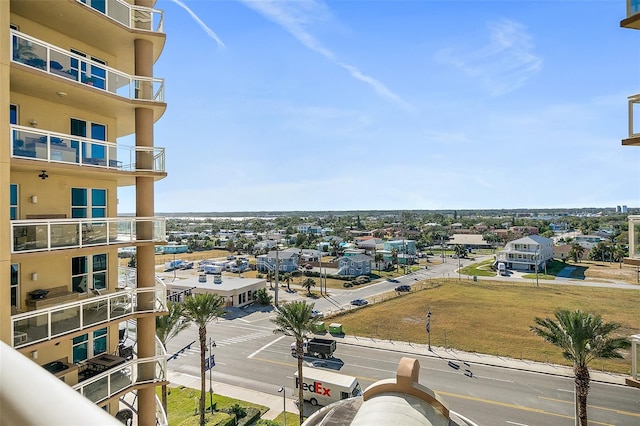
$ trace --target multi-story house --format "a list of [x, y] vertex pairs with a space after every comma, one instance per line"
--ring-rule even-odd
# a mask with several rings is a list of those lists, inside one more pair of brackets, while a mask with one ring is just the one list
[[338, 265], [338, 269], [337, 274], [340, 275], [353, 276], [368, 275], [371, 273], [372, 267], [371, 267], [373, 260], [370, 256], [363, 254], [356, 254], [349, 256], [344, 256], [337, 259]]
[[[153, 67], [164, 47], [163, 13], [153, 8], [154, 0], [73, 1], [65, 0], [40, 1], [13, 0], [0, 2], [0, 226], [0, 270], [5, 271], [0, 283], [0, 339], [44, 368], [42, 374], [52, 374], [114, 416], [120, 409], [119, 399], [136, 394], [134, 407], [139, 426], [166, 422], [156, 397], [156, 387], [166, 382], [166, 359], [155, 337], [155, 317], [166, 312], [166, 289], [155, 276], [154, 244], [165, 242], [164, 219], [154, 217], [154, 182], [165, 177], [164, 150], [154, 146], [154, 124], [165, 112], [164, 81], [153, 76]], [[118, 187], [135, 186], [136, 216], [118, 217]], [[137, 266], [134, 270], [119, 270], [118, 247], [136, 246]], [[21, 374], [4, 367], [3, 374]], [[123, 143], [124, 138], [131, 140], [130, 146]]]
[[256, 266], [257, 270], [263, 272], [276, 271], [276, 264], [279, 272], [292, 272], [298, 269], [299, 250], [275, 250], [265, 254], [256, 256], [257, 263]]
[[[628, 232], [629, 240], [629, 257], [624, 259], [624, 263], [632, 266], [640, 267], [640, 215], [629, 215], [629, 222]], [[635, 94], [628, 97], [628, 137], [622, 141], [622, 145], [627, 146], [640, 146], [640, 130], [636, 131], [637, 124], [634, 118], [634, 113], [640, 104], [640, 94]], [[626, 0], [626, 18], [621, 21], [620, 26], [624, 28], [639, 30], [640, 28], [640, 3], [636, 0]], [[631, 337], [632, 347], [632, 376], [627, 380], [627, 384], [640, 388], [640, 367], [638, 359], [640, 359], [638, 354], [640, 350], [640, 334]], [[635, 187], [630, 184], [630, 189]]]
[[543, 271], [546, 263], [552, 259], [554, 254], [553, 247], [553, 240], [537, 235], [531, 235], [519, 239], [508, 242], [503, 250], [497, 252], [497, 262], [504, 262], [507, 268], [512, 269], [532, 271], [538, 269]]

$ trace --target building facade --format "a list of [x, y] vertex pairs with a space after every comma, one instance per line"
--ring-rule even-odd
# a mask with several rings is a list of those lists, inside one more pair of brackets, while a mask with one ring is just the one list
[[[155, 317], [166, 312], [166, 288], [155, 276], [154, 244], [165, 242], [164, 219], [154, 217], [154, 182], [165, 177], [164, 150], [154, 146], [154, 124], [165, 112], [164, 81], [153, 76], [153, 67], [164, 47], [163, 12], [155, 9], [153, 0], [100, 2], [57, 0], [37, 2], [16, 0], [0, 2], [0, 175], [0, 270], [4, 271], [0, 304], [0, 339], [115, 416], [120, 408], [119, 399], [136, 392], [137, 424], [148, 425], [167, 422], [157, 404], [155, 388], [166, 381], [166, 359], [155, 339]], [[135, 186], [136, 216], [118, 217], [118, 187]], [[118, 268], [118, 248], [136, 246], [137, 268], [126, 271]]]
[[553, 259], [554, 253], [553, 244], [553, 240], [537, 235], [531, 235], [519, 239], [508, 242], [505, 246], [505, 248], [497, 253], [497, 262], [504, 262], [507, 268], [512, 269], [529, 271], [544, 270], [546, 263]]

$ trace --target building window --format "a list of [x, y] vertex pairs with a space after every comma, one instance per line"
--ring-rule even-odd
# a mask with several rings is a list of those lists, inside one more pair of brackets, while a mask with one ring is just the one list
[[13, 104], [10, 104], [10, 124], [18, 125], [18, 106]]
[[107, 196], [106, 189], [71, 188], [71, 218], [85, 218], [106, 217], [107, 201]]
[[86, 293], [88, 282], [91, 290], [102, 290], [107, 288], [107, 254], [97, 254], [90, 256], [72, 257], [72, 291], [80, 293]]
[[11, 306], [19, 310], [19, 264], [11, 264], [10, 290]]
[[91, 333], [78, 336], [72, 339], [72, 362], [77, 363], [99, 355], [99, 354], [107, 352], [108, 333], [107, 328], [102, 328]]
[[10, 184], [10, 220], [17, 220], [18, 218], [18, 185], [16, 184]]
[[[70, 133], [71, 135], [103, 141], [106, 141], [107, 134], [106, 125], [98, 123], [94, 123], [79, 119], [71, 118], [70, 121]], [[106, 158], [105, 146], [101, 144], [95, 144], [84, 142], [75, 141], [71, 140], [71, 145], [77, 152], [81, 149], [83, 162], [91, 164], [101, 164], [100, 160], [105, 160]]]

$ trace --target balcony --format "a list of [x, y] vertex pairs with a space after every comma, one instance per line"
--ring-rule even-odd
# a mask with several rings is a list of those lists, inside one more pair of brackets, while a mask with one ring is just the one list
[[11, 29], [11, 54], [12, 62], [28, 66], [54, 76], [75, 82], [84, 84], [92, 89], [108, 92], [124, 99], [140, 101], [164, 102], [164, 80], [156, 78], [133, 76], [124, 73], [97, 62], [89, 60], [85, 57], [74, 54], [17, 31]]
[[626, 0], [626, 19], [621, 21], [620, 26], [624, 28], [635, 29], [640, 29], [640, 0]]
[[[117, 395], [126, 391], [133, 386], [166, 381], [166, 370], [167, 362], [166, 355], [156, 355], [158, 356], [147, 358], [139, 358], [128, 361], [89, 379], [81, 382], [72, 387], [95, 404], [100, 404]], [[149, 375], [140, 373], [147, 373], [151, 368], [155, 373], [153, 379], [146, 379]]]
[[[166, 219], [153, 217], [131, 217], [128, 218], [58, 219], [16, 220], [11, 221], [11, 237], [12, 241], [11, 252], [15, 254], [48, 251], [106, 245], [127, 244], [149, 242], [166, 242], [166, 235], [165, 231]], [[144, 231], [149, 237], [138, 237], [137, 231]]]
[[127, 172], [142, 172], [165, 173], [165, 148], [125, 146], [114, 143], [58, 133], [45, 131], [23, 126], [11, 125], [11, 157], [50, 163], [62, 163], [95, 168], [116, 170]]
[[629, 257], [624, 259], [624, 263], [631, 265], [640, 266], [640, 215], [631, 215], [628, 217], [629, 221], [628, 231], [629, 245]]
[[97, 0], [77, 0], [78, 3], [97, 11], [132, 30], [141, 30], [164, 33], [164, 16], [163, 11], [155, 9], [140, 6], [132, 5], [121, 0]]
[[121, 321], [134, 314], [166, 312], [166, 288], [163, 283], [156, 281], [156, 285], [152, 288], [124, 288], [109, 294], [84, 299], [18, 314], [11, 317], [12, 325], [12, 340], [14, 348], [19, 348], [40, 342], [51, 340], [58, 337], [102, 324], [117, 320]]
[[[634, 129], [639, 128], [640, 131], [640, 122], [636, 124], [635, 121], [635, 117], [638, 117], [640, 121], [640, 109], [636, 114], [635, 109], [640, 107], [640, 94], [629, 96], [628, 101], [628, 138], [622, 140], [622, 145], [636, 146], [640, 146], [640, 133]], [[640, 17], [640, 13], [638, 16]]]
[[56, 2], [38, 2], [38, 7], [34, 7], [31, 1], [16, 1], [11, 3], [11, 12], [32, 21], [43, 23], [49, 28], [74, 39], [81, 40], [88, 46], [93, 46], [101, 51], [118, 58], [118, 66], [127, 72], [133, 72], [134, 68], [133, 60], [135, 39], [144, 39], [153, 44], [153, 54], [154, 62], [158, 59], [163, 49], [166, 39], [164, 32], [164, 15], [162, 11], [131, 4], [135, 2], [124, 0], [69, 0]]

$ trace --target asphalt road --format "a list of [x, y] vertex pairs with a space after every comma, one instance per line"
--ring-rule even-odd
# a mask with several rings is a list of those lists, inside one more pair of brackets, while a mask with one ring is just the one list
[[[489, 366], [471, 364], [458, 370], [449, 367], [448, 360], [412, 354], [419, 360], [421, 367], [420, 382], [439, 393], [451, 409], [472, 419], [479, 424], [558, 425], [573, 425], [573, 382], [570, 378]], [[292, 338], [274, 334], [269, 318], [273, 313], [257, 311], [237, 318], [221, 320], [209, 326], [207, 334], [215, 339], [216, 366], [212, 374], [214, 393], [216, 381], [275, 394], [280, 386], [287, 387], [287, 397], [295, 398], [292, 387], [296, 361], [289, 351]], [[340, 342], [334, 360], [327, 361], [326, 368], [357, 377], [364, 388], [377, 380], [394, 377], [399, 359], [406, 354], [401, 351], [351, 345]], [[589, 401], [590, 425], [640, 425], [640, 390], [618, 385], [592, 383]], [[169, 369], [182, 373], [199, 377], [199, 350], [196, 344], [176, 359], [169, 361]], [[169, 343], [170, 354], [197, 339], [197, 328], [192, 326]], [[469, 370], [473, 375], [465, 375], [464, 370]], [[307, 358], [308, 363], [314, 358]]]

